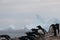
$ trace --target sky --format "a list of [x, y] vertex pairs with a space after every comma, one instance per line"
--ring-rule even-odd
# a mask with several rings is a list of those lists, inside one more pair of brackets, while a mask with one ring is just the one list
[[[0, 30], [4, 30], [10, 28], [11, 28], [15, 30], [20, 29], [25, 29], [23, 28], [27, 26], [25, 25], [36, 24], [41, 24], [38, 22], [41, 22], [42, 24], [41, 19], [39, 19], [38, 19], [36, 15], [39, 15], [40, 18], [41, 16], [43, 21], [44, 19], [45, 24], [44, 22], [45, 25], [47, 20], [48, 21], [50, 19], [56, 18], [60, 20], [60, 0], [0, 0]], [[37, 20], [41, 20], [40, 21], [39, 21]], [[28, 28], [29, 28], [29, 27], [28, 26]]]

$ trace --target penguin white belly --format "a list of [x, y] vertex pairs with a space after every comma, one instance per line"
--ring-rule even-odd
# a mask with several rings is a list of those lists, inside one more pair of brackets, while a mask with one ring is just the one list
[[45, 33], [40, 29], [39, 31], [38, 29], [38, 33], [43, 34]]

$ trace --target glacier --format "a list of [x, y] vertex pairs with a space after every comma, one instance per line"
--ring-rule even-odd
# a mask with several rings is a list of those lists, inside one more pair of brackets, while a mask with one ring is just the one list
[[[57, 18], [51, 18], [43, 19], [40, 15], [36, 15], [36, 20], [35, 20], [31, 23], [27, 25], [26, 26], [27, 29], [30, 30], [33, 28], [36, 28], [36, 26], [41, 25], [42, 29], [43, 27], [48, 33], [50, 25], [53, 24], [59, 23], [60, 25], [60, 20]], [[49, 19], [49, 20], [48, 21], [48, 19]], [[47, 21], [46, 22], [46, 20], [47, 20]]]

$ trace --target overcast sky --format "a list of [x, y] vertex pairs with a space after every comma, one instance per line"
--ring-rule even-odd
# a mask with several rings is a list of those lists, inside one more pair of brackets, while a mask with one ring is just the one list
[[0, 29], [2, 30], [3, 29], [12, 27], [13, 29], [17, 28], [15, 29], [24, 29], [22, 28], [29, 24], [32, 24], [35, 20], [36, 22], [37, 17], [36, 19], [36, 15], [38, 15], [44, 19], [46, 20], [52, 18], [58, 18], [60, 21], [60, 0], [0, 0]]

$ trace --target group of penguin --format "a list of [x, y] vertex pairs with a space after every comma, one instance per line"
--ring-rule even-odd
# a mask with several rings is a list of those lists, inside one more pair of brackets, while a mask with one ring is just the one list
[[[38, 37], [42, 37], [46, 35], [45, 34], [48, 32], [46, 30], [39, 25], [36, 27], [39, 29], [33, 28], [30, 30], [33, 32], [26, 32], [26, 36], [23, 36], [18, 39], [22, 40], [34, 40]], [[52, 30], [50, 28], [54, 29], [53, 30], [54, 36], [57, 36], [57, 31], [59, 35], [59, 24], [57, 23], [55, 24], [51, 24], [49, 29]]]
[[12, 38], [8, 35], [0, 35], [0, 40], [10, 40]]
[[44, 36], [46, 32], [45, 28], [44, 30], [40, 25], [36, 27], [39, 29], [33, 28], [32, 27], [31, 32], [26, 32], [26, 36], [22, 36], [18, 38], [21, 40], [36, 40], [36, 38]]
[[[34, 40], [39, 37], [43, 37], [41, 36], [45, 35], [46, 31], [47, 30], [43, 29], [40, 25], [36, 27], [39, 29], [33, 28], [32, 28], [30, 32], [26, 32], [25, 34], [27, 35], [25, 36], [18, 37], [19, 40]], [[12, 40], [10, 36], [8, 35], [0, 35], [0, 40]]]
[[[38, 27], [36, 28], [32, 28], [31, 31], [24, 33], [27, 35], [25, 36], [18, 37], [19, 40], [36, 40], [36, 38], [38, 38], [42, 37], [40, 38], [44, 37], [47, 32], [46, 30], [39, 25], [35, 27]], [[57, 36], [56, 30], [57, 30], [59, 35], [59, 24], [53, 24], [49, 26], [54, 30], [53, 34], [54, 32], [54, 36]], [[8, 35], [0, 35], [0, 40], [12, 40], [10, 36]], [[50, 28], [49, 30], [51, 30]], [[37, 30], [37, 28], [38, 28], [38, 29]]]
[[58, 23], [54, 24], [51, 25], [49, 30], [53, 29], [52, 30], [54, 31], [52, 31], [54, 34], [54, 36], [58, 36], [60, 30], [59, 25]]

